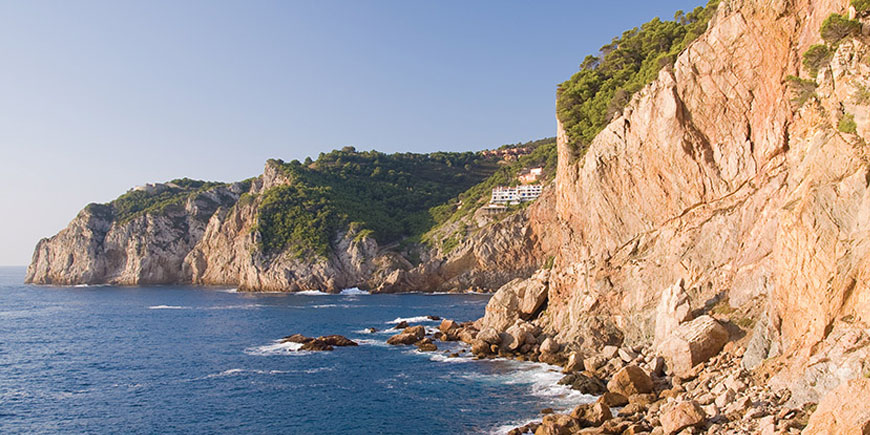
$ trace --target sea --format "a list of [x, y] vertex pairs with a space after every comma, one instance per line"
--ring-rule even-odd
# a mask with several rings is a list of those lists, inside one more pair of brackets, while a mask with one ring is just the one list
[[[542, 408], [566, 410], [593, 398], [556, 384], [561, 377], [558, 367], [537, 363], [448, 357], [463, 345], [438, 342], [439, 351], [422, 354], [413, 347], [387, 345], [391, 327], [402, 320], [436, 329], [438, 322], [427, 319], [427, 315], [464, 321], [482, 317], [489, 295], [474, 294], [432, 294], [372, 295], [352, 288], [334, 296], [312, 291], [301, 294], [239, 292], [233, 289], [174, 286], [123, 287], [103, 286], [36, 286], [23, 284], [25, 268], [0, 268], [0, 433], [95, 433], [152, 434], [190, 433], [303, 434], [431, 434], [500, 433], [539, 418]], [[337, 348], [331, 352], [304, 352], [291, 343], [280, 344], [281, 337], [297, 333], [309, 336], [340, 334], [359, 342], [360, 346]]]

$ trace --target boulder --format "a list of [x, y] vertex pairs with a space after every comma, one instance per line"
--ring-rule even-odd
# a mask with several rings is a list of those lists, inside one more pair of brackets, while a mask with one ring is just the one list
[[440, 321], [442, 320], [441, 317], [432, 315], [428, 315], [427, 318], [429, 320], [436, 321]]
[[583, 365], [585, 370], [592, 372], [597, 370], [602, 367], [607, 363], [607, 359], [600, 355], [596, 355], [591, 357], [590, 357], [583, 360]]
[[568, 374], [557, 383], [563, 385], [568, 385], [573, 389], [589, 395], [599, 395], [607, 391], [603, 382], [596, 378], [580, 373]]
[[578, 422], [569, 415], [561, 414], [552, 414], [544, 416], [540, 426], [535, 430], [535, 435], [567, 435], [576, 433], [580, 428]]
[[691, 308], [689, 302], [689, 296], [684, 287], [682, 279], [662, 292], [660, 301], [656, 309], [654, 340], [654, 345], [658, 345], [666, 339], [673, 333], [680, 324], [691, 319]]
[[501, 338], [498, 332], [493, 328], [484, 328], [478, 333], [476, 338], [485, 342], [489, 344], [498, 344], [501, 342]]
[[870, 378], [858, 378], [843, 383], [825, 395], [819, 403], [816, 410], [809, 419], [808, 426], [804, 429], [803, 434], [811, 435], [820, 434], [830, 435], [839, 434], [870, 434], [870, 407], [867, 403], [867, 399], [870, 398]]
[[412, 334], [418, 338], [418, 340], [423, 338], [425, 335], [425, 327], [421, 325], [416, 325], [418, 326], [409, 327], [404, 329], [403, 332], [404, 333], [408, 334]]
[[471, 345], [471, 352], [475, 355], [486, 355], [490, 353], [490, 345], [482, 340], [474, 340]]
[[327, 343], [319, 339], [312, 339], [312, 340], [305, 342], [300, 349], [304, 351], [332, 351], [333, 347]]
[[642, 369], [635, 365], [628, 365], [617, 372], [607, 384], [608, 391], [616, 393], [625, 397], [629, 397], [635, 394], [644, 394], [651, 393], [653, 389], [653, 382], [647, 373]]
[[584, 427], [589, 427], [600, 426], [606, 421], [611, 419], [612, 415], [609, 407], [602, 403], [597, 401], [594, 403], [586, 404], [582, 404], [576, 407], [571, 413], [571, 417], [578, 421], [579, 424]]
[[615, 358], [618, 354], [619, 348], [616, 346], [610, 345], [608, 345], [603, 348], [601, 352], [601, 356], [606, 360], [609, 360]]
[[425, 327], [417, 325], [417, 326], [405, 328], [402, 333], [392, 336], [387, 340], [387, 344], [394, 345], [409, 345], [414, 344], [421, 340], [425, 335]]
[[285, 337], [280, 341], [283, 343], [289, 342], [298, 343], [306, 343], [310, 341], [314, 340], [314, 338], [307, 337], [300, 334], [293, 334], [293, 335]]
[[447, 319], [444, 319], [439, 326], [439, 330], [443, 333], [447, 334], [447, 333], [455, 328], [459, 327], [458, 326], [455, 321]]
[[438, 350], [437, 346], [430, 340], [425, 338], [416, 343], [418, 350], [422, 352], [429, 352]]
[[628, 399], [624, 396], [620, 394], [611, 392], [604, 392], [598, 399], [598, 401], [603, 403], [609, 407], [617, 407], [624, 406], [629, 403]]
[[393, 329], [398, 329], [396, 330], [408, 328], [409, 325], [407, 321], [402, 321], [395, 325]]
[[530, 318], [543, 306], [547, 299], [547, 292], [548, 292], [546, 284], [540, 281], [531, 281], [526, 287], [521, 299], [520, 299], [518, 308], [522, 318]]
[[541, 352], [553, 354], [557, 353], [561, 349], [561, 345], [551, 338], [547, 337], [541, 344], [540, 348]]
[[461, 330], [458, 335], [459, 340], [468, 344], [472, 344], [476, 338], [479, 333], [476, 329], [466, 327]]
[[568, 361], [563, 369], [563, 373], [570, 373], [583, 370], [584, 361], [581, 354], [576, 352], [572, 352], [568, 357]]
[[524, 338], [522, 334], [518, 331], [514, 330], [515, 333], [505, 332], [499, 334], [500, 337], [499, 348], [505, 351], [514, 351], [521, 347], [523, 343]]
[[692, 368], [714, 356], [723, 348], [729, 338], [729, 333], [721, 324], [710, 316], [704, 315], [693, 320], [682, 324], [666, 339], [659, 345], [657, 350], [667, 361], [675, 376], [688, 377], [692, 372]]
[[660, 421], [665, 434], [668, 435], [674, 434], [686, 428], [698, 426], [706, 421], [706, 414], [699, 404], [693, 401], [685, 401], [677, 404], [661, 415]]
[[342, 347], [347, 346], [358, 346], [357, 343], [343, 336], [339, 335], [320, 336], [318, 339], [332, 346]]

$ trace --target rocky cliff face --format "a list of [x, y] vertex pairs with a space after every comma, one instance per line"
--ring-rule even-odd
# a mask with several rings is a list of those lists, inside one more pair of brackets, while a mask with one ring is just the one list
[[201, 240], [211, 217], [236, 201], [241, 193], [240, 184], [214, 188], [189, 198], [182, 204], [168, 207], [160, 213], [142, 215], [122, 224], [117, 223], [111, 206], [92, 204], [81, 211], [68, 227], [53, 237], [41, 240], [36, 247], [26, 278], [27, 282], [47, 284], [86, 284], [109, 283], [123, 285], [176, 283], [185, 281], [182, 268], [186, 254]]
[[27, 282], [46, 284], [89, 284], [106, 283], [126, 285], [184, 283], [235, 286], [248, 291], [285, 291], [318, 290], [332, 292], [354, 287], [380, 292], [437, 291], [493, 291], [512, 279], [528, 276], [541, 266], [546, 248], [539, 234], [546, 234], [544, 218], [530, 220], [527, 212], [515, 213], [500, 221], [483, 226], [477, 234], [450, 252], [444, 253], [421, 246], [414, 248], [421, 259], [416, 266], [410, 262], [408, 253], [380, 247], [374, 239], [351, 230], [333, 235], [331, 254], [326, 258], [300, 258], [288, 253], [266, 254], [260, 250], [255, 229], [261, 195], [273, 187], [291, 182], [274, 163], [267, 163], [263, 174], [252, 181], [249, 187], [242, 183], [214, 188], [187, 199], [185, 203], [123, 221], [118, 219], [111, 205], [89, 205], [60, 234], [39, 242], [27, 274]]
[[[737, 0], [722, 2], [707, 32], [679, 56], [674, 67], [662, 70], [656, 80], [634, 96], [629, 106], [598, 135], [583, 158], [573, 162], [564, 132], [559, 129], [559, 167], [554, 196], [559, 227], [550, 230], [561, 238], [554, 267], [542, 283], [548, 287], [547, 309], [534, 321], [570, 345], [593, 350], [605, 344], [652, 345], [656, 339], [657, 307], [676, 285], [693, 314], [712, 313], [729, 326], [734, 339], [747, 346], [743, 366], [775, 374], [772, 384], [793, 388], [793, 402], [818, 401], [822, 394], [846, 380], [866, 374], [870, 294], [866, 282], [869, 240], [870, 196], [866, 146], [869, 113], [866, 92], [870, 70], [864, 36], [844, 39], [830, 64], [819, 73], [817, 94], [801, 107], [793, 103], [787, 75], [809, 76], [800, 70], [801, 56], [812, 44], [820, 42], [819, 27], [832, 12], [848, 14], [847, 0], [805, 0], [764, 2]], [[837, 125], [844, 116], [854, 116], [856, 132], [841, 132]], [[488, 307], [485, 323], [497, 322], [499, 307]]]

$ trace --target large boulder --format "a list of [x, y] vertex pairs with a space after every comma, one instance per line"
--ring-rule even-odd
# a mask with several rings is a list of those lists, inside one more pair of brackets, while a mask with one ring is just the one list
[[387, 340], [387, 344], [394, 345], [409, 345], [414, 344], [424, 338], [425, 334], [425, 328], [421, 325], [405, 328], [402, 333], [392, 336]]
[[482, 327], [492, 327], [499, 331], [503, 331], [520, 319], [528, 320], [536, 314], [546, 301], [549, 276], [549, 270], [541, 270], [529, 279], [515, 279], [502, 286], [490, 299], [485, 309], [485, 314], [481, 321]]
[[691, 319], [691, 307], [689, 301], [689, 294], [685, 291], [682, 279], [673, 285], [665, 289], [662, 293], [660, 301], [656, 309], [654, 340], [654, 345], [658, 345], [670, 336], [680, 324], [685, 322]]
[[729, 339], [729, 333], [721, 324], [710, 316], [704, 315], [693, 320], [682, 324], [666, 339], [658, 347], [657, 352], [666, 359], [675, 376], [687, 376], [695, 365], [706, 361], [717, 354], [722, 349]]
[[358, 346], [357, 343], [343, 336], [339, 335], [320, 336], [318, 339], [328, 344], [328, 345], [340, 347], [347, 346]]
[[706, 421], [706, 415], [700, 405], [694, 401], [685, 401], [679, 403], [672, 407], [661, 415], [660, 421], [665, 434], [668, 435], [674, 434], [686, 428], [698, 426]]
[[565, 376], [557, 383], [563, 385], [568, 385], [573, 389], [585, 394], [596, 395], [600, 395], [608, 390], [602, 381], [594, 377], [581, 373], [574, 373]]
[[443, 333], [447, 333], [455, 328], [459, 327], [458, 326], [456, 322], [452, 320], [448, 319], [444, 319], [439, 326], [439, 330]]
[[642, 369], [635, 365], [628, 365], [617, 372], [607, 384], [608, 391], [619, 394], [627, 398], [635, 394], [646, 394], [652, 392], [653, 388], [653, 382], [649, 375]]
[[283, 343], [289, 342], [296, 343], [306, 343], [315, 339], [313, 338], [307, 337], [299, 333], [284, 337], [281, 341]]
[[478, 333], [476, 338], [489, 344], [498, 344], [501, 342], [501, 338], [498, 332], [493, 328], [484, 328]]
[[334, 348], [329, 344], [322, 340], [318, 339], [313, 339], [306, 342], [301, 346], [300, 350], [307, 351], [332, 351]]
[[577, 433], [579, 431], [580, 427], [577, 421], [569, 415], [561, 414], [551, 414], [544, 417], [541, 424], [535, 431], [535, 435], [568, 435]]
[[541, 344], [540, 348], [541, 352], [545, 353], [554, 354], [561, 350], [561, 345], [557, 341], [550, 337], [547, 337]]
[[609, 407], [600, 401], [596, 401], [595, 403], [587, 404], [582, 404], [576, 407], [571, 413], [571, 417], [578, 421], [579, 424], [584, 427], [589, 427], [600, 426], [606, 421], [612, 419], [612, 414]]
[[870, 434], [870, 407], [867, 402], [870, 397], [870, 379], [864, 378], [858, 378], [843, 383], [823, 397], [814, 413], [810, 417], [808, 425], [802, 433], [806, 435], [817, 435], [852, 434], [859, 435]]
[[518, 306], [520, 317], [527, 319], [533, 317], [544, 304], [547, 299], [548, 288], [545, 281], [538, 280], [528, 281]]

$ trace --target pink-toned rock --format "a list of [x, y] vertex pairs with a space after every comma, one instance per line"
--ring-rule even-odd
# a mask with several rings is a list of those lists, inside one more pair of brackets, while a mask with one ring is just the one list
[[722, 349], [729, 338], [729, 332], [711, 316], [703, 316], [682, 324], [666, 339], [659, 345], [657, 350], [667, 361], [669, 366], [676, 376], [685, 376], [689, 374], [694, 366], [705, 361], [714, 356]]
[[828, 393], [819, 403], [817, 409], [811, 416], [807, 426], [802, 433], [806, 435], [833, 435], [837, 434], [860, 435], [866, 435], [870, 434], [870, 386], [870, 378], [858, 378], [843, 383]]
[[619, 394], [627, 398], [637, 394], [644, 394], [652, 392], [653, 386], [653, 382], [647, 373], [642, 369], [635, 365], [628, 365], [617, 372], [607, 384], [608, 391]]
[[701, 425], [706, 419], [706, 415], [703, 409], [695, 401], [686, 401], [677, 404], [660, 416], [660, 421], [665, 434], [668, 435], [674, 434], [686, 428]]

